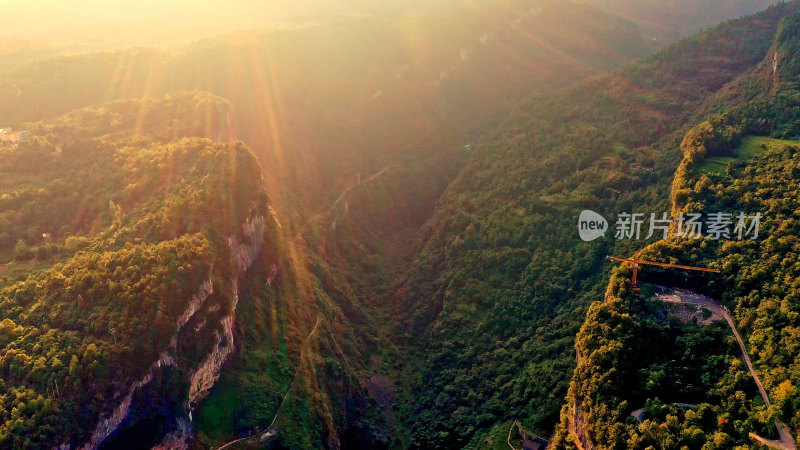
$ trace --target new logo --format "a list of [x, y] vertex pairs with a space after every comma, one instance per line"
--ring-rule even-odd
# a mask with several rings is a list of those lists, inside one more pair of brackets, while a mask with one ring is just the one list
[[603, 236], [608, 229], [608, 222], [599, 214], [590, 210], [583, 210], [580, 214], [578, 221], [578, 230], [580, 238], [584, 241], [588, 242]]

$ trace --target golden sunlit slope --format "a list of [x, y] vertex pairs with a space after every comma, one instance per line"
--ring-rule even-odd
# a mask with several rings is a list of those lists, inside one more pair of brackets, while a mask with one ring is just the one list
[[[149, 448], [157, 444], [181, 448], [197, 437], [200, 447], [219, 444], [274, 423], [281, 441], [295, 448], [333, 447], [347, 433], [373, 441], [381, 428], [390, 429], [368, 393], [363, 376], [371, 362], [365, 341], [375, 343], [369, 320], [343, 273], [329, 264], [293, 230], [283, 227], [264, 190], [260, 164], [245, 145], [229, 139], [230, 102], [206, 93], [185, 93], [154, 99], [123, 100], [81, 109], [51, 120], [27, 124], [28, 140], [0, 145], [0, 366], [0, 448], [34, 447]], [[376, 425], [349, 432], [352, 418], [370, 416]]]
[[[175, 51], [141, 49], [54, 58], [3, 74], [0, 86], [0, 123], [33, 130], [37, 128], [25, 122], [55, 117], [73, 109], [121, 98], [156, 96], [169, 92], [203, 89], [226, 98], [216, 112], [191, 122], [214, 140], [242, 139], [259, 155], [271, 204], [282, 226], [275, 248], [259, 259], [241, 285], [241, 306], [247, 313], [237, 319], [232, 335], [240, 347], [217, 388], [196, 410], [198, 439], [210, 446], [269, 427], [276, 411], [280, 440], [297, 448], [334, 447], [337, 442], [390, 443], [405, 436], [395, 417], [375, 405], [387, 383], [371, 382], [376, 373], [385, 378], [393, 360], [379, 358], [392, 342], [385, 338], [387, 316], [374, 314], [388, 288], [384, 247], [410, 251], [409, 236], [428, 217], [437, 197], [464, 162], [464, 144], [475, 144], [483, 133], [494, 126], [521, 96], [539, 95], [642, 54], [645, 50], [639, 31], [631, 23], [590, 8], [554, 2], [534, 11], [522, 4], [458, 9], [455, 15], [437, 8], [416, 13], [344, 17], [299, 27], [227, 34]], [[137, 436], [151, 444], [161, 438], [151, 427], [162, 423], [160, 417], [142, 401], [134, 406], [137, 416], [148, 420], [124, 422], [114, 441], [120, 445]], [[167, 116], [144, 106], [133, 112], [133, 130], [150, 123], [162, 130], [179, 130], [191, 111], [180, 109]], [[164, 230], [182, 230], [186, 226], [175, 217], [195, 205], [169, 204], [170, 220], [163, 222]], [[157, 394], [151, 404], [170, 409], [170, 399]], [[208, 340], [201, 340], [199, 350], [184, 342], [190, 351], [202, 353]], [[146, 374], [148, 360], [131, 363]], [[188, 180], [203, 176], [199, 168]]]
[[[204, 41], [180, 51], [168, 53], [143, 49], [69, 57], [46, 61], [4, 74], [0, 88], [0, 123], [17, 126], [26, 121], [49, 117], [81, 106], [116, 99], [195, 89], [207, 90], [232, 101], [240, 135], [276, 173], [267, 174], [292, 182], [292, 192], [317, 205], [327, 203], [329, 194], [360, 172], [366, 176], [405, 156], [427, 155], [435, 149], [462, 148], [493, 127], [519, 98], [543, 93], [642, 54], [646, 51], [638, 31], [630, 23], [586, 7], [549, 1], [532, 10], [523, 2], [470, 8], [341, 18], [293, 29], [238, 33]], [[308, 189], [308, 180], [315, 180], [321, 188]]]
[[139, 415], [166, 416], [161, 433], [145, 433], [128, 445], [154, 445], [168, 432], [180, 430], [181, 421], [207, 392], [224, 358], [232, 352], [232, 329], [238, 299], [236, 285], [262, 246], [274, 248], [277, 222], [268, 212], [268, 199], [263, 189], [259, 163], [242, 142], [218, 142], [208, 126], [230, 107], [225, 101], [206, 93], [171, 96], [158, 100], [130, 100], [79, 110], [49, 121], [30, 124], [28, 140], [0, 145], [0, 256], [2, 263], [12, 262], [0, 275], [0, 448], [95, 447], [119, 427], [130, 427]]
[[[755, 436], [783, 441], [773, 448], [794, 448], [800, 420], [800, 403], [796, 388], [798, 377], [798, 302], [797, 222], [794, 218], [798, 209], [798, 139], [800, 135], [800, 63], [800, 15], [795, 1], [773, 34], [774, 39], [759, 64], [725, 87], [724, 95], [716, 95], [692, 118], [692, 127], [679, 135], [682, 161], [669, 172], [671, 185], [662, 195], [669, 195], [671, 215], [703, 212], [706, 216], [725, 211], [757, 211], [760, 215], [758, 236], [686, 239], [673, 236], [637, 246], [635, 258], [650, 261], [690, 261], [694, 265], [719, 269], [721, 273], [708, 277], [694, 271], [643, 270], [639, 275], [642, 293], [633, 292], [630, 267], [622, 264], [612, 269], [605, 296], [596, 298], [576, 339], [575, 352], [580, 356], [570, 387], [555, 448], [572, 448], [575, 439], [596, 447], [642, 449], [651, 447], [728, 448], [753, 448]], [[713, 324], [664, 320], [676, 311], [656, 299], [652, 283], [700, 292], [714, 299], [677, 291], [679, 301], [702, 304], [718, 313], [717, 332]], [[631, 412], [640, 408], [638, 423], [624, 420]], [[710, 171], [711, 162], [726, 161]]]

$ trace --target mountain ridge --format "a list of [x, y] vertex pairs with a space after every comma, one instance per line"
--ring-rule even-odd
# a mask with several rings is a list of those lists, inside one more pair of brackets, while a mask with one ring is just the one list
[[[484, 429], [537, 412], [522, 423], [546, 435], [562, 402], [554, 392], [566, 393], [566, 381], [557, 374], [574, 365], [568, 329], [577, 332], [574, 310], [604, 291], [602, 258], [612, 251], [625, 253], [626, 243], [575, 244], [573, 224], [578, 210], [599, 208], [624, 211], [641, 202], [669, 207], [661, 192], [669, 187], [658, 176], [673, 171], [679, 162], [678, 145], [694, 108], [699, 107], [705, 98], [763, 59], [783, 15], [797, 10], [797, 3], [779, 5], [752, 17], [729, 22], [678, 43], [657, 54], [611, 74], [586, 81], [536, 105], [530, 102], [494, 136], [495, 145], [481, 150], [446, 191], [436, 215], [438, 221], [416, 265], [401, 287], [405, 321], [401, 329], [410, 336], [422, 334], [420, 349], [443, 349], [422, 357], [428, 367], [417, 381], [416, 446], [458, 447], [466, 430]], [[477, 388], [487, 373], [499, 386]], [[545, 383], [549, 387], [538, 395], [530, 392]], [[556, 353], [564, 369], [553, 369]], [[506, 405], [509, 398], [519, 403], [512, 409]], [[521, 231], [548, 238], [531, 238]], [[538, 346], [547, 357], [532, 350]], [[526, 340], [537, 346], [524, 346]]]

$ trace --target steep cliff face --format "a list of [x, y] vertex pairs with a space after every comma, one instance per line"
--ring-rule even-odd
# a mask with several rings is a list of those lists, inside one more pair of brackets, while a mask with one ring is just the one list
[[[187, 360], [177, 347], [178, 340], [188, 335], [211, 333], [213, 343], [201, 362], [197, 366], [179, 367], [189, 372], [185, 386], [186, 398], [182, 410], [176, 411], [171, 432], [165, 435], [157, 447], [162, 448], [188, 448], [193, 435], [192, 414], [218, 380], [223, 367], [235, 350], [234, 327], [239, 296], [238, 284], [254, 260], [262, 246], [267, 225], [265, 217], [259, 213], [260, 208], [254, 207], [251, 215], [241, 227], [241, 237], [234, 235], [228, 237], [227, 242], [230, 253], [230, 263], [234, 277], [219, 284], [230, 288], [229, 297], [231, 301], [227, 314], [218, 319], [216, 328], [207, 316], [221, 310], [215, 306], [200, 311], [214, 292], [213, 273], [211, 277], [202, 283], [178, 321], [178, 331], [172, 339], [168, 348], [164, 350], [142, 378], [133, 382], [127, 390], [117, 395], [123, 399], [108, 417], [102, 417], [88, 442], [80, 448], [84, 450], [99, 448], [128, 419], [132, 400], [137, 391], [163, 376], [166, 368], [179, 366], [176, 361]], [[187, 329], [185, 325], [191, 321], [198, 325]], [[134, 427], [135, 423], [128, 423], [127, 427]], [[66, 444], [61, 448], [70, 448]]]
[[[567, 403], [562, 409], [562, 419], [566, 424], [563, 428], [567, 434], [566, 438], [571, 443], [579, 450], [592, 450], [596, 448], [590, 436], [589, 424], [586, 413], [583, 407], [579, 402], [568, 395]], [[580, 351], [576, 351], [576, 362], [579, 367], [585, 360], [585, 356], [580, 353]], [[567, 414], [563, 414], [564, 408]], [[559, 445], [558, 438], [556, 444]]]
[[[266, 242], [267, 229], [276, 229], [256, 157], [240, 142], [216, 142], [201, 136], [216, 129], [200, 125], [226, 109], [226, 102], [205, 94], [186, 94], [158, 100], [124, 101], [78, 111], [50, 121], [30, 125], [31, 141], [0, 149], [0, 195], [4, 200], [0, 222], [5, 230], [42, 248], [34, 262], [32, 252], [18, 253], [14, 278], [0, 277], [0, 404], [0, 447], [123, 448], [153, 446], [168, 435], [175, 445], [192, 434], [192, 411], [218, 380], [220, 371], [233, 352], [239, 283], [262, 248], [275, 248], [274, 238]], [[21, 394], [32, 407], [24, 411], [4, 407]], [[8, 203], [9, 197], [22, 189], [28, 192], [28, 201]], [[160, 113], [172, 118], [160, 121]]]
[[568, 417], [568, 422], [567, 429], [573, 440], [574, 445], [580, 450], [592, 450], [595, 448], [589, 436], [588, 431], [586, 415], [581, 406], [576, 402], [572, 402], [570, 406], [569, 405], [570, 411]]
[[232, 297], [233, 301], [228, 314], [221, 319], [222, 331], [214, 330], [215, 343], [213, 349], [203, 362], [192, 374], [190, 379], [187, 403], [191, 421], [191, 412], [195, 410], [198, 402], [204, 398], [220, 377], [221, 368], [235, 349], [233, 330], [236, 319], [236, 309], [239, 301], [238, 282], [238, 277], [243, 276], [254, 260], [260, 250], [266, 228], [266, 221], [263, 215], [250, 218], [242, 227], [244, 243], [240, 243], [235, 236], [228, 237], [228, 241], [233, 261], [236, 267], [237, 280], [232, 284]]
[[[127, 418], [131, 405], [133, 395], [136, 390], [149, 383], [157, 376], [157, 373], [161, 368], [175, 365], [175, 361], [173, 357], [164, 351], [159, 358], [147, 371], [144, 377], [135, 381], [127, 391], [120, 394], [123, 398], [122, 400], [109, 417], [101, 418], [95, 430], [87, 443], [79, 448], [82, 450], [95, 449], [107, 438], [116, 431], [120, 424]], [[58, 448], [71, 448], [66, 443]]]
[[[242, 226], [243, 243], [235, 236], [230, 236], [228, 240], [232, 261], [236, 268], [236, 279], [231, 284], [232, 289], [231, 296], [233, 301], [230, 307], [230, 312], [220, 320], [221, 330], [213, 330], [214, 344], [212, 349], [200, 365], [192, 371], [188, 385], [188, 397], [185, 403], [186, 416], [178, 419], [179, 427], [177, 431], [167, 435], [159, 446], [165, 448], [187, 448], [194, 431], [190, 424], [193, 419], [192, 413], [197, 409], [199, 402], [203, 400], [219, 379], [223, 366], [235, 351], [234, 328], [236, 320], [236, 310], [239, 300], [238, 284], [240, 280], [253, 262], [262, 246], [266, 229], [266, 220], [264, 216], [258, 215], [249, 218]], [[205, 320], [200, 327], [197, 331], [205, 326]]]
[[[213, 343], [211, 349], [199, 365], [186, 368], [190, 374], [186, 389], [188, 393], [184, 406], [185, 416], [175, 417], [177, 430], [167, 434], [159, 445], [165, 448], [187, 448], [192, 434], [192, 413], [218, 380], [223, 366], [235, 349], [233, 328], [236, 320], [236, 309], [239, 297], [238, 290], [238, 283], [254, 260], [262, 246], [267, 225], [265, 217], [254, 208], [252, 214], [242, 226], [242, 243], [236, 235], [228, 237], [227, 241], [230, 251], [231, 259], [229, 263], [235, 268], [233, 279], [224, 284], [230, 286], [230, 296], [232, 300], [228, 313], [219, 320], [219, 328], [212, 328], [207, 319], [203, 319], [199, 326], [187, 331], [193, 334], [205, 331], [213, 334]], [[182, 356], [177, 348], [177, 341], [185, 331], [185, 325], [191, 320], [198, 320], [197, 314], [214, 291], [212, 279], [210, 278], [201, 284], [184, 312], [178, 319], [178, 331], [172, 339], [169, 346], [150, 367], [142, 378], [133, 382], [127, 390], [114, 397], [123, 399], [108, 417], [101, 418], [88, 442], [79, 448], [85, 450], [98, 448], [110, 436], [116, 432], [119, 427], [128, 417], [133, 396], [137, 391], [157, 379], [167, 367], [176, 366], [176, 359], [181, 360]], [[65, 444], [62, 448], [70, 448]]]
[[[254, 252], [253, 239], [246, 236], [264, 225], [259, 220], [247, 223], [242, 238], [228, 240], [238, 269], [250, 267], [236, 291], [236, 314], [235, 323], [230, 336], [227, 325], [220, 329], [218, 345], [194, 375], [189, 398], [193, 421], [197, 428], [196, 441], [202, 447], [216, 447], [239, 440], [254, 443], [266, 436], [274, 442], [293, 448], [346, 448], [353, 438], [372, 448], [384, 448], [384, 444], [376, 441], [377, 430], [389, 428], [380, 415], [371, 416], [369, 425], [360, 424], [359, 414], [377, 414], [377, 407], [370, 398], [363, 375], [368, 371], [370, 344], [365, 336], [372, 325], [365, 320], [362, 299], [341, 272], [319, 256], [318, 244], [332, 234], [328, 215], [322, 214], [298, 232], [287, 227], [278, 233], [278, 246], [262, 244], [260, 253]], [[226, 357], [232, 362], [219, 373], [218, 362]], [[229, 354], [231, 341], [235, 342], [235, 352]], [[212, 383], [215, 387], [206, 392], [206, 387]], [[217, 419], [225, 416], [221, 425]]]

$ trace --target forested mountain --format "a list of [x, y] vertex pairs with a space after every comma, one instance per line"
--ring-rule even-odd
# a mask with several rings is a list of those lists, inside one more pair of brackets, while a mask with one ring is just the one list
[[[281, 430], [281, 443], [297, 448], [331, 446], [347, 433], [348, 413], [368, 418], [373, 407], [360, 376], [369, 360], [362, 336], [369, 326], [341, 276], [307, 248], [294, 229], [285, 229], [264, 190], [260, 164], [247, 147], [224, 134], [236, 125], [229, 121], [230, 103], [206, 93], [172, 95], [160, 100], [127, 100], [79, 110], [52, 120], [28, 124], [29, 140], [0, 148], [2, 179], [2, 258], [14, 261], [0, 273], [0, 303], [2, 307], [0, 366], [0, 445], [4, 448], [38, 448], [55, 445], [118, 448], [186, 445], [191, 440], [202, 446], [223, 441], [240, 429], [249, 432], [272, 423]], [[233, 392], [244, 415], [228, 415], [222, 424], [213, 410]], [[206, 402], [235, 351], [238, 358]], [[353, 440], [370, 432], [358, 429]], [[356, 335], [349, 323], [361, 325]], [[376, 424], [386, 422], [377, 412]]]
[[130, 410], [169, 413], [174, 421], [164, 424], [166, 431], [180, 432], [180, 422], [173, 419], [188, 414], [197, 400], [207, 393], [203, 371], [215, 371], [212, 354], [224, 350], [237, 300], [237, 282], [259, 245], [277, 229], [261, 181], [260, 166], [251, 152], [241, 143], [208, 140], [205, 124], [230, 106], [224, 100], [205, 94], [170, 97], [157, 101], [127, 101], [77, 111], [49, 121], [30, 124], [30, 140], [0, 148], [2, 248], [4, 259], [12, 253], [14, 261], [0, 277], [0, 304], [2, 308], [0, 364], [0, 445], [7, 449], [97, 443], [128, 420]]
[[[437, 196], [463, 163], [463, 147], [494, 126], [519, 97], [561, 86], [645, 53], [640, 33], [631, 23], [590, 8], [550, 3], [534, 13], [519, 5], [396, 17], [346, 17], [315, 26], [233, 34], [204, 41], [176, 53], [145, 49], [61, 57], [7, 72], [0, 84], [0, 123], [27, 130], [31, 139], [3, 149], [2, 263], [14, 260], [3, 274], [7, 298], [4, 307], [3, 447], [34, 447], [64, 443], [70, 446], [147, 447], [157, 444], [212, 446], [269, 431], [271, 439], [291, 448], [400, 446], [405, 432], [390, 409], [392, 360], [388, 310], [376, 299], [388, 297], [390, 273], [412, 249], [402, 243], [429, 214]], [[122, 100], [197, 89], [212, 91], [227, 101], [205, 94], [181, 94], [161, 100]], [[253, 155], [235, 140], [246, 141], [260, 161], [234, 162]], [[568, 21], [581, 24], [580, 31], [557, 25]]]
[[[777, 199], [794, 189], [795, 154], [773, 139], [742, 152], [760, 156], [738, 159], [742, 135], [794, 139], [797, 133], [795, 49], [797, 2], [775, 6], [757, 15], [727, 22], [647, 56], [652, 32], [668, 40], [719, 16], [690, 13], [691, 23], [681, 23], [680, 2], [660, 6], [667, 14], [643, 34], [638, 27], [656, 7], [615, 2], [510, 2], [446, 3], [409, 12], [347, 13], [255, 31], [229, 33], [172, 50], [143, 48], [51, 58], [0, 74], [0, 125], [27, 130], [27, 140], [0, 143], [0, 264], [0, 296], [0, 448], [220, 448], [505, 448], [513, 422], [570, 447], [570, 417], [583, 413], [584, 437], [599, 447], [747, 444], [749, 431], [774, 438], [774, 419], [799, 427], [792, 369], [795, 311], [786, 282], [794, 276], [794, 259], [772, 260], [770, 251], [793, 249], [792, 201]], [[775, 399], [770, 410], [759, 405], [724, 328], [665, 320], [661, 309], [630, 294], [626, 269], [611, 270], [606, 254], [630, 255], [645, 244], [607, 238], [581, 243], [574, 230], [579, 210], [630, 211], [641, 206], [675, 212], [725, 207], [760, 208], [776, 215], [766, 226], [775, 239], [739, 246], [658, 242], [641, 253], [653, 259], [683, 258], [724, 268], [725, 285], [710, 283], [708, 291], [725, 299], [768, 373], [763, 381]], [[639, 427], [629, 413], [642, 406], [646, 421]], [[693, 416], [673, 403], [698, 403]], [[641, 359], [626, 361], [621, 350], [641, 352]], [[649, 353], [646, 338], [667, 350]], [[668, 369], [678, 372], [678, 381], [664, 381]]]
[[[301, 27], [235, 33], [203, 41], [173, 53], [145, 49], [51, 59], [4, 74], [0, 83], [0, 123], [12, 126], [61, 114], [73, 109], [105, 101], [196, 89], [208, 91], [232, 101], [239, 126], [239, 137], [249, 143], [262, 161], [281, 168], [266, 174], [268, 180], [281, 176], [281, 186], [291, 183], [287, 191], [313, 202], [314, 209], [332, 201], [323, 194], [335, 192], [359, 172], [366, 177], [389, 164], [463, 148], [494, 127], [520, 98], [544, 93], [647, 53], [646, 44], [634, 24], [593, 8], [561, 2], [544, 2], [533, 10], [524, 2], [416, 13], [335, 18]], [[449, 155], [445, 166], [458, 165], [458, 155]]]
[[[346, 0], [335, 2], [324, 0], [308, 0], [301, 2], [256, 2], [248, 0], [233, 0], [223, 3], [213, 0], [118, 0], [111, 4], [88, 0], [77, 2], [52, 2], [48, 0], [4, 0], [0, 20], [0, 72], [20, 67], [31, 62], [57, 55], [69, 55], [134, 47], [180, 48], [188, 42], [239, 30], [266, 29], [288, 29], [324, 25], [327, 21], [358, 17], [367, 21], [372, 17], [402, 17], [406, 20], [416, 17], [434, 17], [446, 21], [448, 16], [461, 15], [466, 10], [472, 10], [472, 14], [507, 9], [523, 11], [538, 8], [545, 0], [474, 0], [468, 3], [458, 0], [408, 0], [399, 3], [382, 0]], [[655, 49], [724, 20], [755, 13], [779, 0], [586, 0], [578, 2], [594, 6], [631, 21], [641, 28], [651, 48]], [[572, 24], [578, 29], [583, 24], [579, 21]]]
[[733, 96], [725, 85], [762, 62], [771, 46], [781, 18], [799, 9], [797, 2], [769, 9], [752, 17], [725, 23], [611, 74], [587, 81], [542, 101], [523, 104], [480, 153], [476, 153], [445, 193], [432, 221], [421, 253], [398, 292], [397, 306], [405, 320], [401, 326], [421, 356], [414, 385], [413, 444], [419, 448], [440, 447], [459, 448], [469, 441], [478, 448], [501, 435], [483, 432], [498, 424], [506, 432], [513, 419], [546, 436], [561, 407], [575, 359], [573, 340], [589, 303], [603, 296], [606, 285], [604, 255], [633, 253], [635, 241], [614, 241], [612, 237], [585, 244], [574, 233], [578, 212], [585, 208], [605, 212], [625, 212], [645, 204], [654, 211], [669, 209], [669, 181], [680, 159], [679, 144], [688, 127], [697, 122], [694, 111], [715, 94]]
[[[388, 297], [390, 272], [411, 249], [399, 242], [427, 217], [435, 199], [463, 162], [462, 147], [496, 124], [518, 97], [557, 87], [643, 54], [646, 50], [635, 25], [590, 8], [550, 3], [535, 11], [486, 7], [453, 15], [363, 19], [348, 17], [324, 26], [234, 34], [202, 42], [175, 54], [146, 49], [56, 58], [3, 74], [0, 123], [26, 129], [31, 139], [4, 150], [5, 186], [3, 217], [3, 262], [15, 260], [3, 275], [14, 295], [9, 299], [7, 356], [4, 445], [24, 447], [58, 443], [148, 447], [156, 444], [213, 446], [262, 431], [289, 448], [400, 446], [404, 433], [385, 399], [393, 389], [387, 309], [375, 299]], [[103, 360], [77, 380], [58, 378], [69, 371], [71, 356], [26, 330], [45, 317], [75, 321], [42, 325], [57, 334], [63, 329], [88, 342], [75, 349], [79, 367]], [[236, 138], [247, 142], [261, 161], [262, 174], [253, 161], [216, 176]], [[195, 94], [152, 100], [105, 101], [204, 88], [229, 100]], [[227, 181], [251, 186], [249, 201], [208, 183]], [[186, 261], [207, 277], [178, 278], [155, 267], [187, 271]], [[31, 369], [16, 348], [25, 348], [25, 360], [45, 365], [42, 376], [26, 378]], [[184, 239], [201, 249], [196, 256], [168, 243]], [[54, 298], [60, 285], [76, 283], [81, 280], [66, 298]], [[116, 277], [121, 274], [154, 283], [151, 289]], [[132, 304], [158, 315], [135, 318]], [[583, 24], [579, 31], [556, 25], [561, 20]], [[55, 357], [68, 369], [47, 370]], [[253, 183], [262, 183], [271, 198], [264, 199]], [[218, 156], [205, 156], [204, 145], [219, 150]], [[171, 292], [180, 299], [158, 308]], [[179, 254], [174, 264], [157, 255]], [[239, 251], [248, 263], [229, 261]], [[417, 40], [398, 40], [405, 30]], [[155, 337], [138, 342], [145, 329]], [[195, 135], [212, 141], [184, 141]], [[138, 252], [153, 252], [138, 263]], [[83, 312], [97, 302], [98, 312]], [[125, 275], [128, 265], [141, 269]]]
[[[672, 238], [649, 245], [635, 254], [642, 259], [657, 261], [687, 261], [723, 270], [719, 277], [678, 276], [651, 270], [648, 279], [696, 287], [722, 300], [745, 339], [746, 346], [765, 391], [762, 398], [739, 350], [724, 333], [713, 336], [704, 325], [686, 326], [658, 319], [664, 307], [651, 300], [652, 292], [633, 293], [628, 279], [629, 267], [614, 271], [604, 301], [593, 304], [575, 346], [580, 359], [571, 386], [568, 406], [563, 412], [557, 447], [569, 447], [577, 437], [600, 448], [680, 448], [725, 448], [753, 443], [751, 433], [776, 440], [781, 427], [793, 434], [800, 423], [797, 395], [797, 306], [795, 296], [797, 230], [795, 225], [798, 141], [800, 134], [798, 91], [798, 45], [800, 14], [783, 17], [765, 61], [727, 87], [726, 95], [711, 100], [713, 110], [724, 109], [724, 113], [710, 115], [687, 132], [681, 144], [683, 157], [671, 187], [672, 215], [697, 213], [758, 212], [763, 216], [758, 238], [723, 242], [709, 237], [699, 240]], [[643, 424], [626, 419], [632, 410], [646, 405]], [[709, 161], [722, 157], [731, 159], [726, 168], [712, 171]], [[670, 356], [657, 349], [684, 349]], [[700, 345], [712, 355], [698, 358]], [[674, 402], [690, 403], [692, 408], [675, 407]], [[768, 136], [779, 140], [758, 139], [754, 136]], [[575, 420], [587, 422], [576, 427]]]

